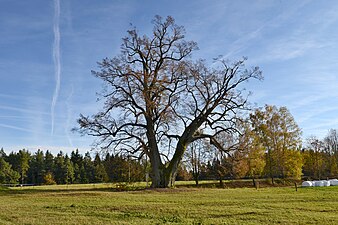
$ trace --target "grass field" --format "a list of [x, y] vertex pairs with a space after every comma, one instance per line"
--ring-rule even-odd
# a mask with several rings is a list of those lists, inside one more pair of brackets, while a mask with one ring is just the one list
[[300, 188], [296, 192], [294, 187], [261, 188], [257, 190], [252, 188], [219, 189], [215, 188], [180, 188], [161, 190], [139, 190], [123, 192], [118, 192], [114, 189], [112, 184], [49, 186], [0, 189], [0, 224], [139, 224], [267, 224], [338, 224], [338, 187]]

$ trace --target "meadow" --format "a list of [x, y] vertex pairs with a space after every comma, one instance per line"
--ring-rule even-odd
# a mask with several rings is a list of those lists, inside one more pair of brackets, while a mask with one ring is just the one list
[[294, 187], [252, 188], [197, 188], [179, 187], [172, 189], [159, 189], [151, 190], [143, 188], [145, 184], [128, 186], [130, 191], [117, 191], [114, 184], [91, 184], [89, 185], [70, 185], [0, 188], [0, 224], [139, 224], [268, 224], [338, 224], [338, 187], [298, 188], [297, 192]]

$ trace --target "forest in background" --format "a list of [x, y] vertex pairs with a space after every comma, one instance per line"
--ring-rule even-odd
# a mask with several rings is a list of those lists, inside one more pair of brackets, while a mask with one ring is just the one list
[[[230, 137], [225, 137], [228, 148], [233, 147], [231, 154], [227, 154], [214, 148], [209, 144], [201, 141], [190, 145], [180, 166], [176, 180], [195, 180], [196, 184], [201, 180], [219, 180], [221, 184], [223, 180], [247, 178], [253, 179], [260, 178], [273, 178], [292, 179], [317, 179], [336, 178], [338, 174], [338, 131], [332, 128], [322, 140], [314, 136], [307, 139], [305, 146], [299, 145], [300, 132], [291, 115], [285, 107], [266, 106], [264, 110], [256, 110], [250, 117], [250, 126], [243, 126], [243, 133], [240, 137], [236, 137], [236, 145]], [[131, 155], [115, 154], [110, 152], [96, 153], [93, 158], [88, 151], [83, 156], [77, 148], [68, 155], [61, 151], [55, 155], [48, 151], [37, 150], [34, 154], [24, 149], [7, 154], [3, 148], [0, 151], [0, 184], [29, 184], [40, 185], [86, 183], [151, 181], [151, 167], [148, 159], [143, 155], [136, 157]]]

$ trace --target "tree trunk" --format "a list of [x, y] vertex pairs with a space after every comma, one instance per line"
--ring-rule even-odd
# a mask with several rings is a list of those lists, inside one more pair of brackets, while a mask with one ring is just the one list
[[152, 167], [152, 182], [151, 187], [154, 188], [166, 188], [173, 187], [175, 182], [175, 180], [177, 173], [177, 167], [174, 171], [173, 169], [171, 170], [163, 166], [159, 168]]
[[152, 182], [151, 187], [154, 188], [162, 188], [166, 187], [165, 181], [164, 176], [165, 178], [165, 170], [164, 172], [165, 167], [162, 162], [159, 151], [154, 129], [153, 130], [154, 125], [151, 119], [152, 118], [146, 117], [147, 123], [147, 137], [149, 146], [149, 150], [148, 154], [150, 161], [152, 169], [152, 175], [151, 173]]
[[174, 186], [177, 174], [179, 165], [181, 161], [182, 157], [181, 157], [176, 154], [175, 153], [171, 161], [166, 169], [164, 179], [165, 177], [165, 181], [166, 187], [172, 187]]
[[170, 187], [174, 186], [178, 168], [181, 161], [188, 145], [187, 141], [180, 139], [177, 144], [175, 153], [166, 170], [165, 180], [168, 186], [169, 187]]
[[[153, 175], [152, 180], [152, 188], [165, 188], [174, 186], [178, 168], [181, 161], [186, 150], [188, 145], [191, 143], [191, 139], [193, 135], [200, 125], [202, 124], [203, 120], [199, 118], [194, 121], [187, 127], [178, 141], [175, 152], [172, 158], [167, 167], [162, 164], [155, 136], [154, 130], [148, 128], [147, 133], [148, 140], [150, 152], [150, 157], [152, 168]], [[147, 123], [149, 127], [154, 127], [151, 120], [147, 119]]]
[[196, 177], [195, 182], [196, 187], [200, 186], [199, 185], [199, 179], [197, 178]]
[[199, 173], [194, 172], [193, 175], [195, 182], [197, 188], [199, 185]]
[[177, 174], [178, 166], [180, 162], [180, 160], [175, 158], [174, 157], [168, 166], [169, 167], [165, 167], [161, 161], [159, 156], [157, 157], [150, 157], [152, 168], [152, 182], [151, 187], [154, 188], [166, 188], [174, 186], [175, 180]]
[[153, 188], [162, 188], [166, 187], [164, 181], [164, 173], [163, 168], [157, 167], [154, 166], [156, 165], [152, 165], [152, 175], [151, 177], [152, 181], [151, 186]]
[[179, 165], [182, 159], [186, 147], [187, 146], [183, 145], [178, 149], [180, 150], [176, 151], [172, 159], [167, 167], [164, 166], [160, 160], [160, 157], [150, 157], [152, 168], [152, 183], [151, 187], [154, 188], [167, 188], [172, 187], [174, 186], [177, 173]]
[[150, 159], [152, 172], [151, 175], [152, 182], [151, 187], [154, 188], [158, 188], [165, 187], [164, 180], [164, 175], [165, 171], [164, 170], [164, 166], [157, 151], [150, 151], [150, 155], [149, 157]]
[[219, 176], [220, 187], [223, 188], [224, 188], [224, 184], [223, 181], [222, 176]]
[[269, 149], [268, 150], [268, 154], [267, 154], [269, 166], [269, 172], [272, 183], [274, 186], [274, 176], [273, 172], [272, 165], [271, 153]]

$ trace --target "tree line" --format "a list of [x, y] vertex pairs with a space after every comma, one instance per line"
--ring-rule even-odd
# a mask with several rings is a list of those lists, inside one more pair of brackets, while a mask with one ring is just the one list
[[316, 137], [309, 137], [304, 144], [301, 139], [301, 131], [291, 114], [286, 107], [279, 107], [266, 105], [263, 109], [258, 109], [251, 113], [248, 119], [241, 123], [241, 133], [239, 136], [229, 135], [223, 139], [224, 141], [223, 145], [228, 149], [227, 154], [213, 147], [207, 142], [198, 142], [190, 146], [186, 160], [191, 171], [192, 177], [198, 185], [199, 179], [219, 179], [222, 185], [222, 179], [228, 179], [251, 178], [255, 182], [255, 178], [270, 178], [273, 184], [275, 178], [300, 180], [301, 179], [317, 179], [338, 178], [338, 131], [334, 129], [329, 130], [328, 134], [321, 140]]
[[60, 151], [55, 157], [48, 149], [45, 153], [39, 149], [33, 154], [26, 150], [21, 150], [17, 152], [11, 152], [8, 156], [2, 148], [0, 151], [0, 183], [11, 184], [21, 183], [22, 184], [34, 184], [39, 185], [44, 184], [48, 185], [53, 184], [93, 183], [112, 182], [131, 182], [143, 180], [144, 172], [143, 164], [127, 157], [120, 155], [112, 155], [107, 153], [103, 160], [98, 152], [93, 159], [88, 151], [84, 156], [77, 150], [71, 152], [70, 156]]
[[[264, 109], [258, 109], [251, 113], [248, 118], [239, 121], [236, 130], [240, 131], [235, 135], [232, 133], [223, 136], [222, 150], [217, 149], [207, 142], [198, 142], [190, 147], [190, 154], [191, 158], [190, 162], [194, 179], [197, 185], [198, 180], [203, 174], [206, 169], [211, 167], [213, 172], [214, 178], [219, 180], [221, 184], [224, 178], [236, 179], [241, 178], [250, 178], [254, 180], [262, 177], [271, 178], [272, 183], [274, 183], [274, 178], [293, 179], [301, 179], [304, 163], [302, 153], [301, 131], [290, 112], [284, 107], [279, 107], [266, 105]], [[211, 154], [212, 160], [205, 161], [205, 156]]]
[[303, 170], [303, 174], [305, 177], [309, 177], [317, 179], [325, 179], [328, 177], [333, 177], [337, 178], [338, 174], [338, 133], [337, 129], [330, 129], [327, 135], [323, 139], [317, 138], [319, 137], [313, 136], [308, 138], [306, 146], [303, 150], [304, 165]]
[[[273, 184], [275, 178], [290, 179], [320, 179], [338, 176], [338, 131], [332, 128], [323, 140], [313, 137], [308, 138], [307, 142], [302, 147], [301, 131], [291, 114], [286, 107], [279, 107], [266, 105], [264, 108], [255, 110], [245, 119], [238, 123], [237, 128], [240, 132], [236, 134], [230, 133], [222, 137], [222, 145], [227, 151], [220, 150], [205, 140], [198, 140], [189, 146], [178, 169], [176, 180], [194, 180], [198, 186], [199, 180], [218, 180], [222, 186], [224, 179], [252, 178], [254, 182], [256, 178], [270, 178]], [[145, 155], [136, 159], [129, 155], [120, 155], [108, 152], [97, 154], [92, 158], [88, 151], [84, 156], [77, 150], [72, 151], [70, 155], [60, 152], [55, 156], [49, 151], [44, 152], [38, 149], [34, 154], [24, 150], [7, 154], [1, 148], [0, 153], [0, 183], [60, 184], [115, 182], [131, 182], [151, 180], [153, 177], [151, 173], [151, 164]]]

